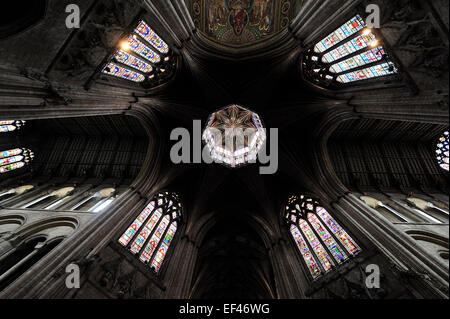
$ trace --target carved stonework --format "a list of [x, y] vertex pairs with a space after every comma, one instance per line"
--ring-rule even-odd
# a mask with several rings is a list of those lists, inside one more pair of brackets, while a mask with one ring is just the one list
[[388, 41], [395, 52], [397, 57], [403, 65], [405, 72], [408, 72], [419, 87], [429, 87], [435, 88], [445, 83], [444, 79], [448, 72], [448, 48], [446, 44], [446, 40], [442, 38], [443, 31], [439, 29], [439, 25], [437, 22], [440, 18], [424, 4], [417, 0], [385, 1], [379, 1], [380, 7], [385, 9], [382, 16], [382, 26], [381, 31]]
[[118, 40], [138, 13], [140, 8], [136, 1], [108, 0], [103, 0], [96, 5], [94, 9], [90, 12], [86, 22], [82, 25], [80, 30], [74, 31], [75, 37], [70, 40], [61, 57], [57, 62], [53, 70], [50, 74], [51, 78], [55, 78], [76, 84], [84, 84], [95, 72], [112, 48], [116, 46]]

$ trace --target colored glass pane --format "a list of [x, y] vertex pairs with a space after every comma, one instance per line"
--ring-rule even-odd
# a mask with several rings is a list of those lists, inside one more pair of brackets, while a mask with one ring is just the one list
[[129, 44], [132, 51], [138, 54], [144, 58], [155, 64], [160, 62], [161, 61], [161, 57], [151, 49], [147, 46], [137, 39], [137, 36], [131, 36], [131, 34], [128, 38], [128, 44]]
[[436, 156], [438, 163], [443, 170], [449, 171], [449, 132], [445, 132], [443, 136], [439, 139], [439, 143], [437, 145]]
[[25, 121], [19, 120], [9, 120], [5, 121], [0, 121], [0, 133], [11, 132], [21, 128], [25, 123]]
[[134, 238], [134, 240], [128, 249], [135, 255], [139, 255], [140, 261], [147, 263], [157, 271], [159, 271], [177, 230], [178, 222], [181, 217], [181, 205], [176, 194], [166, 192], [156, 195], [152, 201], [148, 206], [135, 221], [131, 227], [127, 230], [119, 240], [120, 243], [125, 246]]
[[309, 214], [308, 219], [315, 230], [327, 247], [332, 254], [335, 259], [340, 263], [344, 262], [348, 258], [346, 254], [341, 249], [333, 238], [332, 236], [315, 214]]
[[142, 82], [146, 79], [143, 75], [125, 68], [113, 63], [108, 63], [105, 67], [102, 72], [109, 75], [128, 80], [135, 82]]
[[168, 226], [170, 221], [170, 216], [166, 215], [159, 224], [157, 229], [150, 240], [140, 258], [141, 262], [148, 262], [151, 258], [153, 255], [161, 239]]
[[323, 56], [322, 61], [326, 63], [330, 63], [343, 58], [351, 54], [361, 50], [367, 47], [376, 40], [376, 36], [371, 33], [367, 34], [358, 36], [351, 40], [346, 42], [337, 48], [331, 51]]
[[153, 212], [154, 208], [154, 202], [151, 202], [142, 212], [122, 236], [119, 240], [120, 243], [124, 246], [128, 245], [128, 244], [137, 232], [148, 217]]
[[349, 253], [353, 255], [357, 254], [361, 250], [355, 242], [339, 224], [329, 214], [323, 207], [317, 207], [317, 213], [322, 220], [347, 249]]
[[122, 50], [121, 50], [113, 57], [115, 58], [117, 62], [127, 65], [142, 72], [147, 73], [152, 72], [153, 69], [151, 65], [136, 57]]
[[359, 81], [378, 77], [395, 74], [397, 73], [397, 70], [393, 64], [389, 62], [364, 69], [348, 73], [337, 77], [337, 81], [343, 83], [347, 83]]
[[130, 249], [134, 254], [139, 253], [148, 238], [152, 232], [154, 228], [159, 221], [162, 215], [162, 209], [159, 209], [154, 212], [152, 216], [147, 223], [135, 240]]
[[12, 150], [11, 150], [0, 152], [0, 158], [2, 158], [14, 156], [22, 154], [23, 150], [21, 149], [14, 149]]
[[326, 272], [331, 270], [334, 264], [332, 260], [314, 233], [311, 228], [305, 220], [300, 220], [299, 224], [303, 234], [306, 238], [310, 244], [317, 257], [321, 263], [323, 267]]
[[15, 170], [21, 168], [25, 166], [25, 163], [21, 162], [19, 162], [17, 163], [11, 164], [3, 166], [0, 167], [0, 173], [4, 173]]
[[22, 161], [24, 158], [23, 156], [19, 155], [20, 156], [16, 156], [5, 158], [0, 158], [0, 166], [6, 165], [7, 164], [11, 164], [13, 163]]
[[167, 44], [147, 25], [144, 21], [141, 21], [135, 31], [138, 34], [154, 47], [161, 53], [163, 54], [167, 54], [169, 52], [169, 48]]
[[11, 132], [17, 129], [14, 125], [0, 125], [0, 133]]
[[175, 221], [170, 227], [161, 245], [152, 262], [151, 267], [155, 269], [157, 273], [160, 269], [162, 264], [177, 230], [177, 224]]
[[353, 18], [321, 41], [315, 46], [315, 52], [321, 53], [326, 51], [357, 32], [363, 29], [365, 24], [362, 18], [358, 15]]
[[291, 233], [295, 241], [310, 272], [314, 279], [317, 279], [321, 274], [321, 270], [313, 256], [306, 243], [305, 240], [299, 230], [296, 226], [292, 225], [291, 228]]
[[382, 59], [385, 52], [382, 47], [378, 47], [378, 48], [370, 50], [333, 65], [331, 66], [330, 71], [334, 73], [339, 73], [347, 71], [364, 65], [379, 61]]

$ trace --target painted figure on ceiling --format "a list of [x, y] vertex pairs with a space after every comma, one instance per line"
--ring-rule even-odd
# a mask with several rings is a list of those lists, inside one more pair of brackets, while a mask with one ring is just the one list
[[229, 22], [234, 31], [235, 35], [241, 36], [244, 30], [247, 26], [249, 22], [249, 12], [253, 9], [254, 0], [227, 0], [225, 1], [227, 9], [230, 13]]

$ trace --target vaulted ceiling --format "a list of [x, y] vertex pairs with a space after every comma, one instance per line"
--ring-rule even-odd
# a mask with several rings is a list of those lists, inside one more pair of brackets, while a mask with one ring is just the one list
[[[161, 138], [166, 146], [163, 169], [173, 175], [161, 182], [164, 186], [176, 187], [195, 198], [202, 189], [220, 189], [224, 185], [234, 184], [244, 193], [286, 194], [292, 189], [308, 189], [312, 191], [317, 187], [317, 177], [313, 176], [316, 148], [324, 136], [315, 134], [332, 111], [344, 111], [357, 117], [351, 104], [354, 98], [364, 99], [366, 93], [371, 93], [375, 102], [377, 91], [388, 85], [383, 80], [365, 90], [364, 84], [339, 94], [315, 88], [303, 80], [301, 72], [301, 54], [314, 43], [308, 38], [314, 33], [316, 39], [327, 34], [363, 7], [349, 9], [349, 13], [336, 17], [327, 26], [325, 20], [334, 13], [331, 8], [314, 7], [324, 20], [312, 19], [304, 23], [305, 13], [301, 9], [308, 5], [308, 1], [236, 0], [188, 0], [185, 8], [175, 1], [84, 1], [78, 5], [83, 13], [81, 28], [72, 30], [65, 27], [65, 6], [71, 2], [49, 0], [45, 18], [30, 28], [9, 38], [7, 46], [0, 46], [0, 60], [2, 64], [15, 67], [28, 76], [53, 84], [50, 97], [44, 94], [44, 104], [59, 105], [66, 103], [68, 112], [83, 94], [98, 100], [91, 101], [93, 110], [101, 104], [103, 110], [118, 106], [128, 111], [138, 104], [151, 110], [156, 114]], [[174, 166], [169, 157], [171, 129], [179, 127], [192, 128], [193, 120], [205, 120], [214, 111], [234, 102], [257, 112], [268, 128], [279, 128], [280, 164], [278, 174], [271, 176], [260, 176], [255, 166], [230, 171], [222, 167], [202, 165]], [[121, 38], [130, 33], [140, 19], [145, 19], [170, 46], [178, 62], [174, 76], [161, 86], [149, 90], [125, 81], [115, 81], [101, 75], [101, 69], [116, 50]], [[44, 136], [79, 136], [142, 139], [145, 134], [135, 120], [119, 116], [72, 119], [41, 120], [29, 126]], [[392, 140], [430, 140], [443, 127], [438, 125], [393, 124], [383, 121], [354, 120], [343, 124], [333, 136], [343, 140], [356, 139], [381, 141], [389, 136]], [[407, 96], [413, 92], [410, 78], [402, 74], [402, 82], [393, 87], [383, 104], [396, 104], [397, 93]], [[204, 180], [195, 180], [196, 189], [185, 185], [187, 180], [194, 180], [196, 176], [204, 176]], [[225, 199], [232, 195], [226, 190], [215, 195]], [[397, 36], [396, 30], [390, 40], [394, 42]], [[191, 26], [187, 14], [193, 19]]]
[[300, 1], [282, 0], [278, 1], [272, 0], [189, 0], [190, 12], [196, 28], [201, 31], [209, 38], [221, 44], [233, 46], [243, 46], [264, 40], [287, 28], [295, 14], [304, 1]]

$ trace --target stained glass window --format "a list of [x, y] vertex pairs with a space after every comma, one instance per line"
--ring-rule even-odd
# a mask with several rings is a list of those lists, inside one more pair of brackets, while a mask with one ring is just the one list
[[17, 120], [14, 120], [10, 121], [0, 121], [0, 133], [3, 133], [10, 132], [18, 130], [25, 125], [26, 122], [25, 121]]
[[372, 78], [384, 76], [397, 73], [397, 69], [395, 67], [392, 63], [383, 63], [385, 64], [378, 65], [360, 70], [352, 72], [342, 75], [337, 78], [337, 81], [343, 83], [349, 83]]
[[160, 270], [174, 237], [175, 237], [182, 214], [182, 207], [177, 194], [165, 192], [155, 196], [152, 200], [120, 238], [119, 243], [129, 249], [131, 253], [137, 256], [141, 262], [145, 263], [156, 272]]
[[360, 247], [356, 243], [348, 234], [324, 208], [320, 206], [319, 201], [303, 196], [293, 196], [289, 199], [288, 204], [285, 208], [286, 216], [286, 221], [290, 226], [290, 231], [293, 238], [313, 279], [317, 279], [330, 271], [361, 251]]
[[141, 21], [135, 31], [135, 32], [143, 38], [149, 43], [153, 45], [160, 53], [166, 54], [169, 52], [169, 48], [167, 44], [147, 25], [144, 21]]
[[122, 50], [120, 50], [115, 56], [116, 61], [134, 68], [145, 73], [153, 72], [152, 71], [153, 69], [151, 65], [136, 57]]
[[103, 73], [109, 75], [135, 82], [141, 83], [148, 79], [155, 79], [155, 73], [166, 71], [168, 65], [172, 63], [170, 57], [170, 49], [166, 42], [163, 41], [145, 21], [140, 21], [133, 33], [127, 35], [124, 41], [120, 42], [120, 47], [103, 69]]
[[340, 241], [350, 254], [354, 255], [360, 252], [361, 250], [359, 246], [356, 243], [347, 233], [330, 215], [323, 207], [316, 207], [317, 213], [322, 220]]
[[117, 77], [129, 80], [135, 82], [142, 82], [146, 79], [143, 75], [125, 68], [117, 65], [113, 63], [108, 63], [105, 67], [103, 71], [106, 74], [113, 75]]
[[326, 63], [330, 63], [343, 58], [351, 54], [361, 50], [367, 47], [376, 40], [376, 36], [371, 33], [365, 35], [363, 34], [343, 44], [337, 48], [323, 56], [322, 61]]
[[334, 73], [339, 73], [343, 72], [368, 64], [375, 62], [380, 61], [385, 53], [382, 47], [378, 47], [378, 48], [367, 51], [356, 56], [350, 58], [341, 62], [335, 64], [331, 66], [330, 71]]
[[161, 61], [161, 57], [150, 48], [146, 45], [140, 41], [136, 35], [130, 35], [127, 39], [129, 45], [132, 51], [138, 54], [142, 57], [146, 59], [155, 64]]
[[366, 27], [364, 19], [357, 15], [345, 24], [318, 43], [315, 47], [308, 50], [302, 62], [303, 68], [304, 76], [314, 83], [322, 86], [339, 88], [345, 84], [397, 74], [399, 70], [392, 61], [384, 47], [380, 45], [380, 41], [372, 29]]
[[311, 252], [303, 236], [296, 225], [291, 225], [291, 233], [304, 259], [310, 272], [314, 279], [319, 278], [322, 272]]
[[444, 133], [442, 137], [441, 136], [437, 145], [436, 153], [437, 157], [436, 156], [439, 166], [443, 169], [449, 172], [449, 131], [445, 132]]
[[358, 15], [347, 22], [342, 26], [318, 43], [315, 47], [315, 51], [320, 53], [324, 52], [342, 41], [346, 39], [350, 36], [363, 29], [365, 24], [362, 18]]
[[0, 174], [6, 173], [23, 167], [31, 162], [34, 158], [34, 153], [28, 149], [16, 148], [18, 149], [14, 149], [0, 152]]

